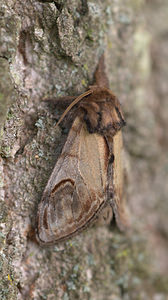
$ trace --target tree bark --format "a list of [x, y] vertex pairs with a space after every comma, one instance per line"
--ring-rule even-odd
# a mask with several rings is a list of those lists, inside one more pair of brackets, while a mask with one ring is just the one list
[[[150, 56], [150, 42], [155, 33], [147, 27], [151, 20], [144, 26], [145, 17], [141, 9], [147, 9], [147, 17], [154, 12], [157, 4], [143, 4], [141, 0], [111, 1], [63, 0], [53, 1], [9, 1], [1, 0], [0, 72], [1, 76], [0, 119], [1, 134], [0, 163], [0, 222], [1, 262], [0, 299], [62, 299], [66, 300], [71, 299], [119, 299], [166, 299], [168, 278], [166, 260], [167, 215], [166, 200], [167, 191], [163, 179], [168, 177], [166, 166], [165, 148], [167, 144], [163, 128], [167, 125], [166, 96], [162, 97], [165, 108], [160, 107], [160, 94], [165, 88], [161, 85], [156, 85], [158, 75], [151, 76], [152, 67], [151, 60], [156, 63], [156, 69], [160, 66], [157, 52], [161, 49], [164, 56], [164, 38], [162, 34], [167, 34], [167, 29], [163, 28], [157, 33], [157, 38], [163, 41], [162, 48], [154, 42], [154, 52]], [[60, 108], [51, 101], [42, 101], [46, 99], [82, 94], [93, 81], [93, 76], [100, 56], [104, 51], [107, 71], [111, 89], [120, 99], [127, 123], [124, 133], [125, 155], [125, 192], [132, 222], [131, 233], [122, 234], [112, 227], [106, 226], [99, 227], [95, 225], [71, 240], [51, 247], [43, 248], [30, 239], [30, 232], [35, 223], [37, 209], [42, 193], [66, 139], [69, 128], [67, 124], [55, 130], [54, 126], [65, 108]]]

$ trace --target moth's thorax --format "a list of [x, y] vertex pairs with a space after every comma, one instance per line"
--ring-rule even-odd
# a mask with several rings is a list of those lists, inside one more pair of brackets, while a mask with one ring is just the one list
[[118, 130], [119, 131], [125, 124], [125, 121], [123, 116], [119, 102], [115, 96], [107, 89], [102, 89], [98, 88], [98, 90], [95, 89], [92, 94], [88, 96], [81, 102], [80, 107], [84, 112], [84, 120], [87, 126], [89, 133], [94, 133], [96, 132], [104, 136], [114, 136]]

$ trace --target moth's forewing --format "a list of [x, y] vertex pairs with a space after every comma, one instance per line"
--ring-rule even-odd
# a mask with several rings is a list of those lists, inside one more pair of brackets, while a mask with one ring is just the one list
[[68, 136], [67, 140], [46, 187], [44, 191], [43, 196], [38, 209], [37, 224], [37, 240], [42, 244], [52, 244], [68, 238], [83, 230], [86, 227], [94, 220], [107, 201], [107, 174], [109, 150], [106, 140], [104, 137], [97, 134], [89, 134], [84, 123], [80, 117], [76, 117]]
[[122, 132], [120, 131], [119, 130], [113, 138], [113, 150], [114, 160], [112, 164], [112, 173], [113, 173], [112, 177], [108, 178], [109, 182], [109, 186], [112, 185], [113, 193], [113, 197], [112, 201], [110, 200], [111, 201], [113, 210], [118, 227], [122, 230], [129, 226], [128, 218], [124, 201], [123, 192], [123, 145]]

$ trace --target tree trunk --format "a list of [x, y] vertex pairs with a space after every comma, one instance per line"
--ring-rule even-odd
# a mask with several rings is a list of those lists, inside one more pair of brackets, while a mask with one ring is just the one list
[[[165, 37], [168, 31], [162, 24], [167, 21], [166, 4], [159, 6], [156, 0], [149, 4], [139, 0], [88, 1], [84, 0], [52, 1], [9, 1], [1, 0], [0, 72], [1, 76], [0, 119], [1, 134], [0, 183], [1, 253], [0, 268], [1, 272], [0, 289], [0, 299], [65, 299], [125, 300], [154, 299], [166, 299], [168, 278], [167, 271], [168, 266], [166, 252], [168, 229], [166, 221], [167, 215], [165, 178], [168, 178], [166, 150], [167, 143], [164, 129], [167, 124], [167, 110], [166, 103], [167, 87], [165, 78], [167, 71], [164, 67], [167, 55]], [[69, 241], [50, 247], [41, 247], [30, 238], [31, 228], [35, 226], [37, 207], [46, 184], [66, 139], [69, 126], [66, 124], [58, 129], [53, 128], [64, 109], [43, 100], [47, 99], [82, 94], [93, 81], [93, 76], [100, 56], [104, 51], [107, 72], [111, 89], [120, 99], [127, 123], [124, 132], [125, 158], [125, 194], [130, 212], [131, 232], [122, 234], [113, 227], [95, 225]], [[156, 11], [162, 16], [160, 24], [152, 23], [150, 16], [156, 17]], [[150, 42], [154, 36], [152, 54], [150, 56]], [[146, 16], [142, 13], [142, 9], [146, 9]]]

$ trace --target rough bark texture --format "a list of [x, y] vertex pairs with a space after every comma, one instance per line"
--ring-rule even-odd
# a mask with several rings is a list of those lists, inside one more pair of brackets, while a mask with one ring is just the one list
[[[168, 293], [168, 264], [166, 252], [168, 231], [167, 217], [168, 211], [167, 201], [168, 187], [165, 183], [168, 179], [168, 164], [166, 152], [167, 143], [168, 109], [166, 102], [168, 91], [166, 79], [168, 70], [166, 67], [168, 43], [166, 39], [168, 32], [166, 25], [168, 14], [167, 0], [160, 1], [122, 0], [91, 1], [59, 0], [54, 2], [46, 1], [8, 1], [2, 0], [0, 6], [1, 11], [0, 66], [1, 89], [0, 100], [1, 153], [0, 164], [0, 234], [1, 250], [0, 268], [1, 272], [0, 287], [0, 299], [80, 299], [139, 300], [143, 299], [166, 300]], [[106, 226], [100, 227], [94, 226], [70, 241], [52, 247], [42, 248], [29, 239], [30, 227], [34, 226], [37, 206], [47, 181], [64, 143], [69, 129], [65, 124], [55, 131], [54, 126], [61, 113], [57, 106], [49, 106], [42, 100], [46, 98], [80, 94], [93, 82], [93, 74], [100, 56], [104, 49], [108, 74], [111, 88], [121, 101], [127, 122], [127, 126], [124, 131], [126, 171], [125, 190], [132, 222], [132, 232], [128, 234], [121, 234], [117, 231]]]

